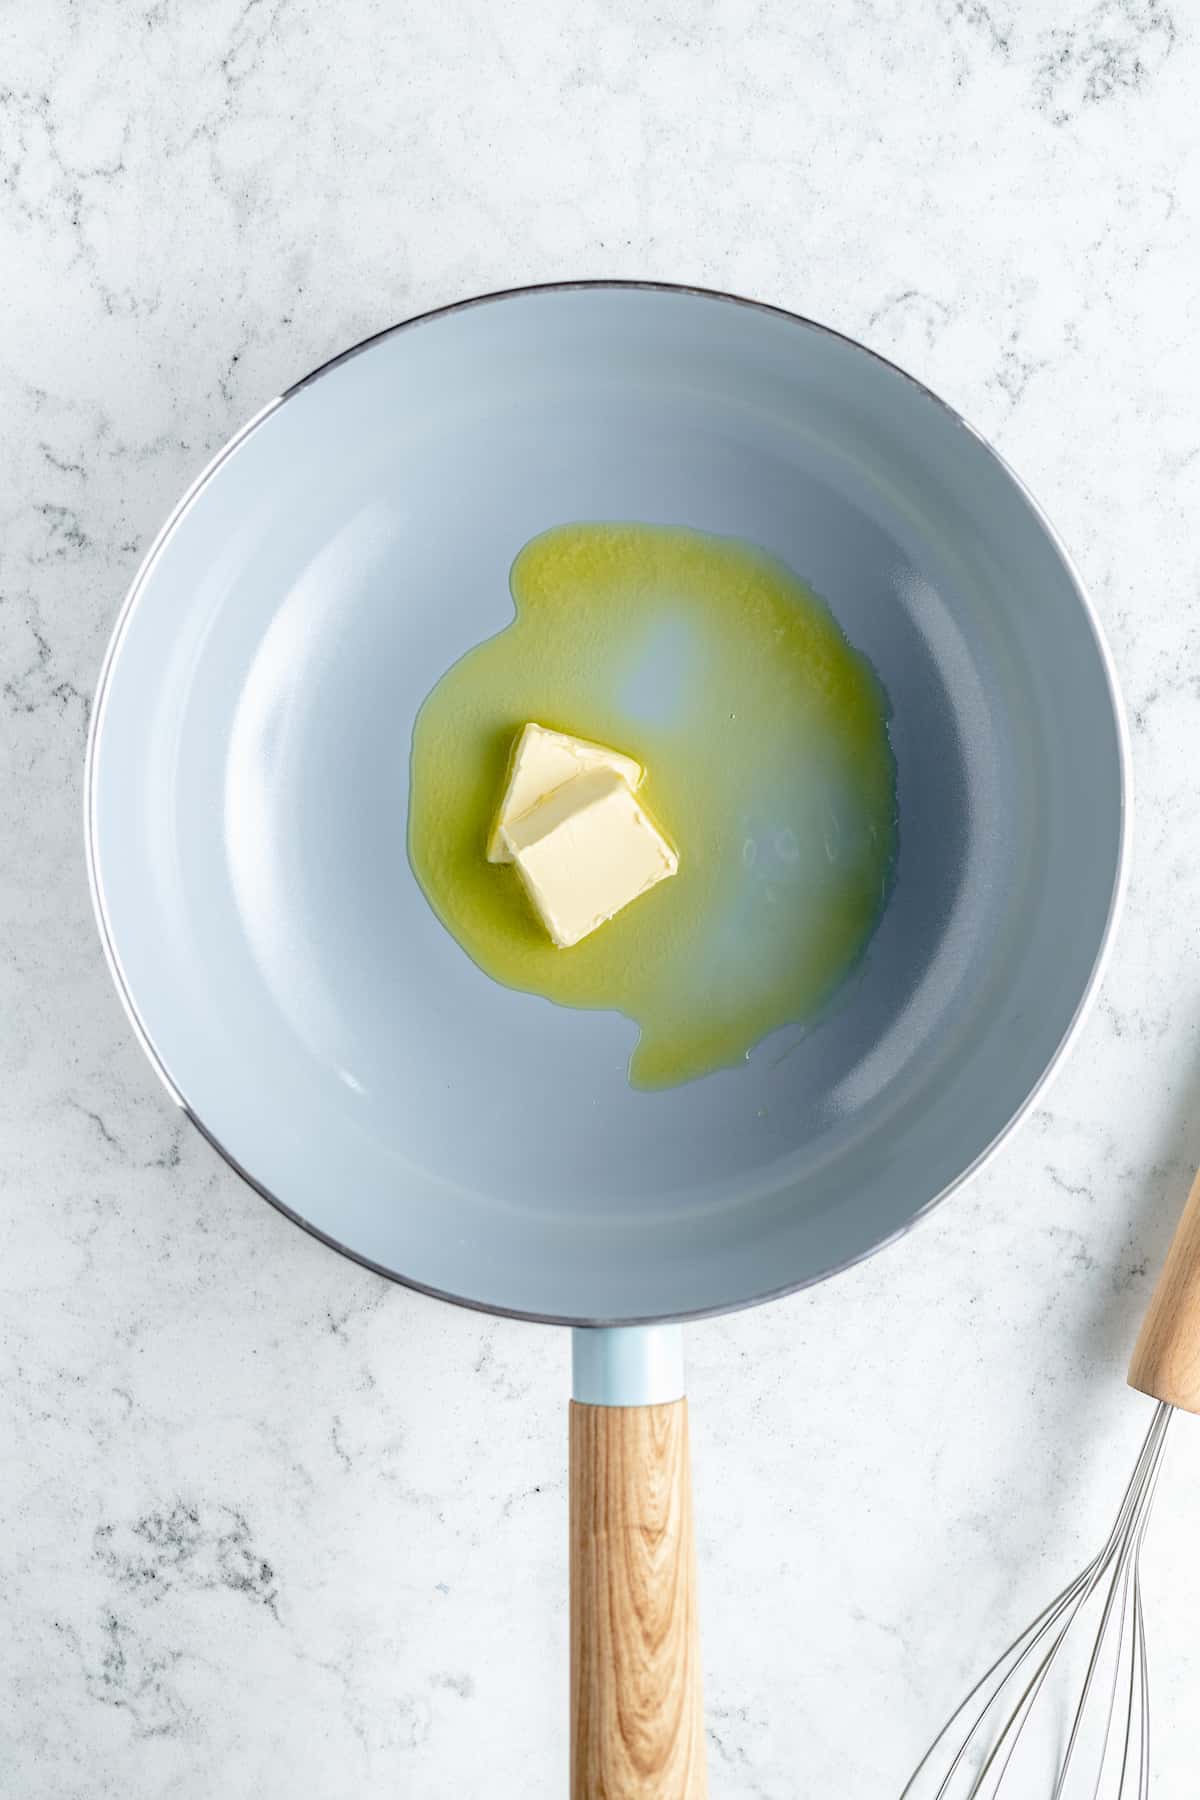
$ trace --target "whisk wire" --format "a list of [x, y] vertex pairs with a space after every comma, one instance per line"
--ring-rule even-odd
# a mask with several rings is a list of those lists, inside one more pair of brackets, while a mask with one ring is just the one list
[[[983, 1698], [944, 1772], [932, 1800], [947, 1800], [953, 1791], [963, 1792], [963, 1800], [995, 1800], [1041, 1693], [1077, 1618], [1109, 1577], [1081, 1691], [1049, 1800], [1063, 1800], [1076, 1755], [1092, 1728], [1085, 1729], [1114, 1620], [1119, 1619], [1093, 1800], [1100, 1800], [1105, 1774], [1115, 1763], [1114, 1722], [1124, 1673], [1128, 1694], [1123, 1717], [1117, 1800], [1149, 1794], [1149, 1683], [1145, 1625], [1140, 1588], [1140, 1553], [1159, 1475], [1172, 1408], [1160, 1402], [1148, 1429], [1115, 1519], [1101, 1551], [1006, 1648], [949, 1717], [906, 1785], [900, 1800], [915, 1800], [923, 1775], [934, 1775], [938, 1753], [949, 1754], [955, 1729]], [[1005, 1717], [991, 1726], [998, 1707], [1024, 1673], [1027, 1679]], [[954, 1788], [961, 1771], [969, 1786]]]
[[[1120, 1772], [1117, 1787], [1118, 1800], [1126, 1794], [1126, 1777], [1131, 1773], [1130, 1754], [1136, 1724], [1137, 1751], [1136, 1786], [1128, 1791], [1146, 1794], [1149, 1783], [1149, 1684], [1144, 1615], [1140, 1586], [1140, 1558], [1160, 1469], [1167, 1416], [1154, 1442], [1138, 1514], [1129, 1539], [1131, 1548], [1122, 1589], [1122, 1618], [1104, 1741], [1106, 1749], [1111, 1740], [1111, 1724], [1125, 1645], [1125, 1609], [1132, 1605], [1132, 1624], [1128, 1642], [1128, 1668], [1127, 1699]], [[1099, 1797], [1104, 1771], [1102, 1762], [1092, 1799]]]
[[[1101, 1793], [1117, 1698], [1120, 1687], [1126, 1640], [1125, 1629], [1129, 1608], [1131, 1583], [1128, 1564], [1121, 1585], [1121, 1611], [1116, 1653], [1114, 1657], [1103, 1741], [1104, 1746], [1093, 1790], [1093, 1800], [1097, 1800]], [[1125, 1748], [1123, 1752], [1122, 1770], [1118, 1783], [1118, 1797], [1124, 1791], [1124, 1760], [1127, 1754], [1134, 1693], [1134, 1678], [1136, 1670], [1136, 1649], [1135, 1636], [1132, 1632], [1129, 1639], [1129, 1674]], [[1072, 1752], [1082, 1719], [1086, 1694], [1086, 1683], [1084, 1694], [1076, 1713], [1072, 1734], [1056, 1794], [1064, 1787]], [[1093, 1655], [1093, 1663], [1097, 1662], [1100, 1643], [1099, 1637]], [[1135, 1597], [1137, 1570], [1136, 1554], [1133, 1567]]]

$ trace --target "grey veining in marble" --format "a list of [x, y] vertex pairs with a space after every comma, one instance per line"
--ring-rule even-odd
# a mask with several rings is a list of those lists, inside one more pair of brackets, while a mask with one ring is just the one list
[[[982, 428], [1026, 477], [1073, 548], [1110, 632], [1130, 706], [1138, 790], [1135, 861], [1124, 928], [1099, 1006], [1051, 1096], [983, 1177], [900, 1246], [813, 1294], [693, 1330], [690, 1358], [713, 1790], [724, 1800], [890, 1795], [967, 1679], [1096, 1543], [1116, 1502], [1149, 1409], [1122, 1386], [1132, 1336], [1200, 1151], [1200, 902], [1196, 752], [1200, 723], [1199, 22], [1182, 0], [815, 0], [411, 4], [61, 0], [0, 16], [0, 1419], [0, 1790], [21, 1800], [183, 1800], [561, 1794], [566, 1760], [564, 1342], [554, 1333], [458, 1313], [390, 1287], [326, 1252], [256, 1200], [181, 1126], [133, 1043], [103, 967], [88, 907], [78, 814], [87, 701], [119, 599], [156, 525], [211, 452], [265, 399], [333, 351], [394, 319], [474, 290], [578, 274], [656, 276], [746, 291], [828, 321], [908, 365]], [[1198, 1751], [1200, 1422], [1180, 1421], [1170, 1449], [1145, 1567], [1155, 1686], [1156, 1800], [1192, 1800]]]

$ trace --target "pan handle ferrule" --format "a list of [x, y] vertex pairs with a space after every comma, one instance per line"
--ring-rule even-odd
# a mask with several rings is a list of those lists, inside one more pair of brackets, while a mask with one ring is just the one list
[[682, 1325], [669, 1323], [641, 1326], [575, 1328], [572, 1333], [572, 1395], [576, 1402], [601, 1406], [636, 1406], [666, 1404], [682, 1398], [685, 1392]]

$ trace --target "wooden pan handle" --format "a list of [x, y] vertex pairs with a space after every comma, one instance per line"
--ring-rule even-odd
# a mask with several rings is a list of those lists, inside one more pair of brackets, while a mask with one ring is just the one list
[[705, 1800], [707, 1792], [686, 1399], [661, 1405], [601, 1406], [572, 1402], [570, 1413], [571, 1769], [571, 1800]]
[[1193, 1413], [1200, 1413], [1200, 1174], [1195, 1181], [1143, 1322], [1131, 1361], [1128, 1379], [1131, 1387]]

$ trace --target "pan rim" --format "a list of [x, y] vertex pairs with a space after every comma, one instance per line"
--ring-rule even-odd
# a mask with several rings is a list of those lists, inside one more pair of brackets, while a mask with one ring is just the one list
[[[532, 1323], [587, 1328], [658, 1324], [721, 1316], [783, 1298], [841, 1274], [896, 1243], [984, 1169], [1043, 1095], [1059, 1070], [1093, 1006], [1111, 956], [1127, 893], [1133, 823], [1132, 759], [1129, 730], [1112, 651], [1098, 613], [1071, 554], [1034, 494], [987, 438], [944, 399], [907, 370], [850, 335], [794, 311], [723, 290], [651, 279], [584, 278], [506, 287], [431, 308], [379, 330], [324, 361], [264, 405], [222, 445], [181, 496], [151, 542], [121, 603], [102, 662], [89, 721], [83, 784], [84, 841], [89, 891], [106, 963], [135, 1038], [170, 1099], [237, 1176], [288, 1220], [346, 1259], [399, 1286], [480, 1313]], [[453, 314], [523, 296], [600, 290], [688, 295], [771, 315], [838, 341], [898, 375], [976, 441], [1008, 477], [1043, 531], [1073, 586], [1098, 653], [1116, 731], [1119, 781], [1119, 821], [1116, 863], [1105, 923], [1090, 973], [1071, 1017], [1043, 1070], [1011, 1117], [965, 1169], [925, 1202], [898, 1229], [828, 1269], [738, 1299], [701, 1308], [636, 1316], [590, 1317], [510, 1307], [436, 1287], [373, 1261], [304, 1218], [258, 1180], [207, 1126], [177, 1085], [139, 1012], [117, 951], [100, 880], [96, 811], [96, 757], [113, 671], [138, 603], [161, 554], [180, 523], [225, 462], [274, 413], [323, 376], [387, 338]]]

